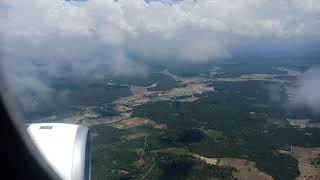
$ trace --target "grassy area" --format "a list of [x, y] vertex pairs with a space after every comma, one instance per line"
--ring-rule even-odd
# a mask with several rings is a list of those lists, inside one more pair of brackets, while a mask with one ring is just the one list
[[[188, 152], [196, 153], [208, 157], [231, 157], [251, 160], [257, 162], [257, 168], [277, 179], [293, 179], [299, 175], [298, 165], [295, 159], [287, 155], [280, 154], [276, 151], [282, 147], [290, 144], [302, 146], [320, 146], [319, 135], [320, 131], [317, 129], [310, 129], [298, 130], [289, 126], [280, 127], [269, 122], [268, 119], [273, 118], [281, 121], [286, 118], [286, 113], [282, 106], [270, 101], [268, 92], [265, 87], [267, 82], [247, 81], [249, 82], [219, 82], [214, 85], [218, 91], [210, 93], [206, 97], [192, 103], [184, 102], [177, 102], [165, 101], [146, 104], [139, 107], [134, 111], [134, 115], [151, 119], [159, 123], [167, 124], [169, 129], [161, 135], [159, 141], [171, 147], [178, 148], [186, 148]], [[256, 104], [265, 104], [266, 106], [256, 106]]]
[[[142, 127], [124, 130], [120, 130], [104, 125], [100, 125], [91, 127], [92, 134], [94, 134], [92, 141], [92, 179], [182, 179], [211, 179], [215, 178], [220, 179], [231, 179], [231, 176], [233, 168], [208, 165], [202, 161], [192, 158], [193, 153], [186, 148], [182, 147], [178, 148], [173, 147], [169, 144], [165, 143], [164, 137], [171, 133], [170, 132], [153, 130], [148, 127]], [[150, 132], [149, 136], [140, 137], [128, 140], [123, 140], [121, 137], [140, 132]]]

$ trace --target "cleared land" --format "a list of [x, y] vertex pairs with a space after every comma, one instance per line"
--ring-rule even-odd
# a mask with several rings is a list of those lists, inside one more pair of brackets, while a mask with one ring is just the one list
[[[221, 78], [187, 77], [182, 77], [172, 74], [167, 69], [159, 73], [172, 77], [178, 83], [178, 87], [161, 91], [150, 91], [149, 88], [155, 88], [159, 85], [155, 83], [148, 86], [130, 86], [131, 95], [126, 97], [119, 98], [111, 103], [115, 106], [115, 110], [120, 114], [113, 116], [107, 116], [99, 117], [92, 109], [97, 106], [87, 107], [81, 112], [76, 113], [72, 116], [61, 120], [67, 123], [72, 123], [83, 124], [89, 126], [100, 124], [112, 124], [112, 126], [121, 128], [131, 127], [135, 124], [139, 125], [148, 124], [153, 124], [155, 123], [148, 119], [148, 123], [138, 123], [132, 116], [132, 112], [135, 107], [151, 102], [154, 102], [168, 100], [182, 102], [192, 102], [198, 100], [201, 95], [209, 92], [216, 91], [212, 85], [212, 82], [217, 81], [243, 81], [256, 80], [271, 81], [281, 83], [288, 82], [285, 80], [277, 79], [277, 74], [248, 74], [233, 78]], [[299, 75], [300, 72], [280, 67], [277, 70], [284, 71], [289, 76], [295, 77]], [[219, 69], [220, 68], [216, 67], [209, 71], [209, 75], [213, 73], [216, 74]], [[155, 127], [159, 126], [161, 128], [167, 125], [160, 125], [156, 124]], [[132, 120], [133, 120], [132, 124], [128, 123], [123, 123]], [[309, 127], [313, 127], [309, 122]], [[314, 126], [320, 127], [318, 124]], [[114, 83], [110, 84], [114, 86]]]
[[312, 160], [313, 160], [319, 157], [320, 153], [320, 148], [312, 148], [296, 147], [294, 145], [291, 149], [291, 151], [284, 151], [282, 150], [279, 152], [290, 155], [297, 159], [298, 161], [298, 165], [300, 173], [300, 177], [299, 175], [296, 179], [299, 180], [319, 180], [320, 178], [320, 168], [312, 164]]
[[150, 86], [145, 87], [139, 86], [131, 86], [130, 90], [132, 95], [115, 100], [112, 104], [114, 105], [116, 110], [119, 114], [115, 116], [111, 116], [99, 117], [91, 110], [95, 108], [87, 108], [82, 112], [77, 113], [74, 116], [63, 119], [62, 121], [68, 123], [72, 123], [83, 124], [89, 126], [100, 124], [109, 124], [112, 126], [120, 129], [133, 127], [141, 125], [149, 124], [158, 129], [166, 128], [166, 124], [158, 124], [151, 120], [142, 118], [132, 117], [132, 112], [136, 106], [145, 104], [149, 102], [154, 102], [166, 100], [171, 100], [183, 102], [191, 102], [199, 99], [199, 95], [209, 92], [214, 91], [214, 89], [209, 82], [199, 78], [180, 78], [172, 75], [175, 79], [179, 79], [179, 87], [171, 89], [164, 91], [149, 91], [148, 89], [155, 86], [156, 88], [157, 84], [153, 84]]
[[293, 126], [295, 126], [301, 128], [320, 128], [320, 123], [312, 123], [311, 124], [310, 119], [287, 119], [287, 120], [289, 123], [290, 124]]
[[252, 161], [244, 160], [246, 159], [228, 158], [209, 158], [202, 156], [198, 155], [194, 155], [194, 158], [199, 159], [206, 162], [207, 164], [221, 166], [227, 166], [236, 168], [236, 171], [233, 171], [233, 176], [241, 180], [272, 180], [273, 178], [269, 175], [262, 172], [256, 168], [256, 163]]

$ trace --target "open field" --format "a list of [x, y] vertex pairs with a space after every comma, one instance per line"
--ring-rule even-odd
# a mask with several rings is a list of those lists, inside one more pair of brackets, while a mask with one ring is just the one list
[[88, 107], [85, 111], [77, 113], [77, 115], [63, 119], [62, 121], [68, 123], [72, 123], [83, 124], [89, 126], [100, 124], [112, 124], [112, 126], [119, 128], [128, 128], [133, 127], [138, 125], [151, 124], [156, 128], [164, 128], [167, 126], [164, 124], [156, 124], [150, 120], [143, 119], [138, 121], [136, 117], [132, 117], [132, 112], [135, 107], [145, 104], [149, 102], [155, 102], [159, 101], [172, 100], [182, 102], [191, 102], [199, 99], [199, 95], [209, 92], [214, 91], [214, 88], [207, 82], [200, 79], [194, 78], [182, 78], [184, 79], [179, 79], [181, 87], [177, 87], [169, 90], [161, 91], [149, 91], [148, 89], [151, 87], [156, 87], [157, 84], [153, 84], [149, 86], [145, 87], [139, 86], [131, 86], [130, 90], [132, 94], [130, 96], [126, 97], [119, 98], [112, 103], [119, 114], [114, 116], [107, 116], [103, 117], [93, 116], [88, 116], [91, 114], [95, 114]]
[[320, 148], [308, 148], [292, 146], [291, 151], [280, 151], [280, 152], [291, 155], [292, 156], [298, 160], [298, 165], [300, 173], [300, 175], [296, 178], [299, 180], [319, 180], [320, 178], [320, 168], [318, 167], [317, 167], [311, 163], [312, 161], [320, 156]]
[[212, 165], [223, 166], [233, 167], [237, 170], [233, 171], [232, 175], [240, 180], [272, 180], [273, 178], [269, 175], [262, 172], [256, 168], [256, 164], [255, 162], [242, 159], [232, 158], [209, 158], [202, 156], [198, 155], [194, 155], [193, 157], [200, 160], [204, 161], [208, 164]]
[[320, 122], [316, 123], [312, 123], [311, 124], [310, 119], [287, 119], [287, 120], [289, 123], [290, 124], [293, 126], [295, 126], [301, 128], [320, 128]]
[[116, 122], [115, 123], [111, 123], [110, 126], [120, 129], [129, 128], [131, 128], [143, 125], [149, 125], [157, 129], [166, 128], [166, 125], [162, 124], [158, 124], [155, 122], [149, 119], [137, 117], [133, 117], [133, 118], [124, 119]]

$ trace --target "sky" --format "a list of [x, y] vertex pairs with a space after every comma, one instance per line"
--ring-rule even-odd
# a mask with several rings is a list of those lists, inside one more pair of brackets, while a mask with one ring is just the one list
[[148, 66], [136, 59], [153, 62], [174, 61], [182, 63], [202, 63], [229, 58], [236, 58], [242, 56], [268, 56], [271, 52], [295, 56], [315, 53], [316, 56], [320, 46], [320, 0], [174, 0], [148, 0], [86, 0], [82, 1], [44, 0], [1, 0], [0, 5], [0, 51], [3, 63], [8, 73], [8, 77], [13, 86], [19, 85], [18, 91], [23, 92], [29, 90], [44, 95], [51, 90], [43, 79], [48, 76], [62, 76], [66, 74], [76, 77], [84, 77], [89, 76], [98, 77], [103, 76], [106, 72], [117, 76], [134, 76], [148, 73]]

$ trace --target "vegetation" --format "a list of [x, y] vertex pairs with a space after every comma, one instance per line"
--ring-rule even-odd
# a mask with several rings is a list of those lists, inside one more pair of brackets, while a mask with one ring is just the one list
[[[291, 145], [306, 147], [320, 147], [320, 130], [316, 128], [298, 129], [287, 123], [286, 118], [311, 118], [314, 122], [319, 118], [306, 108], [290, 111], [283, 104], [288, 98], [284, 88], [287, 84], [278, 84], [267, 81], [247, 81], [235, 82], [217, 81], [211, 80], [216, 91], [201, 95], [199, 100], [192, 102], [180, 102], [178, 98], [174, 100], [152, 102], [136, 107], [131, 116], [147, 118], [159, 124], [165, 124], [168, 128], [158, 129], [146, 125], [127, 129], [117, 129], [107, 125], [98, 125], [90, 127], [92, 134], [92, 180], [110, 179], [231, 179], [235, 168], [211, 165], [194, 158], [195, 154], [215, 158], [224, 157], [246, 159], [256, 162], [257, 168], [279, 180], [291, 180], [299, 176], [298, 161], [291, 156], [279, 153], [278, 149], [288, 149]], [[82, 107], [94, 106], [93, 111], [97, 112], [102, 116], [118, 115], [115, 107], [109, 104], [116, 99], [130, 95], [130, 85], [149, 87], [155, 83], [158, 84], [147, 89], [151, 91], [164, 91], [178, 86], [178, 82], [170, 76], [162, 73], [152, 73], [148, 76], [136, 77], [115, 77], [97, 80], [82, 80], [56, 79], [52, 81], [52, 87], [55, 91], [52, 96], [54, 100], [51, 104], [41, 103], [45, 104], [35, 111], [28, 113], [29, 117], [41, 116], [65, 113], [75, 111]], [[246, 74], [264, 73], [269, 74], [278, 73], [277, 78], [292, 81], [296, 80], [292, 76], [288, 76], [282, 71], [278, 71], [276, 64], [265, 61], [259, 64], [250, 62], [219, 65], [218, 73], [213, 77], [236, 77]], [[208, 70], [215, 68], [214, 64], [198, 65], [185, 65], [158, 66], [159, 70], [167, 69], [171, 73], [185, 77], [192, 77], [196, 76], [209, 77]], [[277, 102], [270, 98], [270, 86], [276, 86], [280, 89]], [[307, 67], [296, 62], [292, 68], [301, 70]], [[61, 92], [68, 92], [68, 99], [60, 98]], [[312, 161], [314, 165], [319, 164], [319, 158]]]
[[[161, 137], [164, 135], [163, 132], [157, 132], [147, 127], [143, 127], [124, 130], [120, 130], [104, 125], [99, 125], [91, 128], [92, 134], [94, 135], [92, 145], [92, 172], [93, 176], [92, 179], [200, 179], [210, 179], [214, 178], [219, 179], [231, 179], [231, 176], [233, 168], [208, 165], [205, 163], [192, 157], [193, 153], [189, 152], [184, 148], [165, 148], [170, 146], [162, 142]], [[121, 139], [122, 136], [126, 134], [131, 134], [138, 131], [149, 132], [151, 133], [147, 136], [126, 141]], [[147, 147], [144, 146], [146, 140], [147, 142]], [[190, 133], [188, 132], [180, 132], [183, 133]]]
[[[122, 130], [109, 127], [105, 125], [99, 125], [92, 128], [92, 132], [97, 134], [93, 139], [93, 179], [113, 178], [118, 179], [210, 179], [230, 179], [235, 169], [228, 167], [211, 166], [193, 158], [193, 154], [198, 154], [208, 157], [225, 157], [247, 159], [255, 162], [258, 169], [280, 180], [293, 179], [299, 175], [298, 162], [291, 156], [279, 153], [278, 150], [291, 145], [313, 147], [320, 145], [320, 129], [310, 128], [299, 130], [289, 125], [285, 119], [297, 115], [288, 111], [281, 103], [271, 100], [269, 87], [279, 85], [265, 81], [252, 81], [234, 82], [214, 81], [213, 85], [216, 91], [207, 94], [194, 102], [163, 101], [150, 103], [139, 106], [133, 111], [133, 116], [148, 118], [160, 124], [166, 124], [168, 129], [157, 130], [147, 126]], [[159, 74], [154, 74], [146, 79], [130, 80], [134, 85], [149, 86], [155, 82], [159, 83], [157, 88], [164, 87], [171, 88], [177, 85], [170, 82], [166, 85], [162, 75], [158, 81], [153, 79], [157, 79]], [[242, 71], [248, 71], [247, 66], [242, 66], [237, 70], [231, 69], [232, 74], [223, 74], [229, 76], [236, 76], [241, 75]], [[288, 98], [284, 91], [279, 91], [279, 102], [284, 101]], [[263, 73], [279, 73], [276, 68], [272, 67], [270, 69], [266, 68]], [[146, 134], [129, 139], [123, 138], [129, 135], [133, 136], [142, 132]], [[262, 67], [253, 66], [258, 70], [251, 70], [250, 73], [257, 73]], [[117, 80], [112, 82], [129, 83], [129, 80]], [[307, 111], [302, 111], [298, 113], [305, 115]]]
[[[302, 130], [296, 129], [288, 125], [280, 126], [269, 122], [269, 119], [273, 118], [286, 124], [285, 119], [287, 114], [283, 106], [271, 101], [266, 87], [269, 82], [257, 81], [249, 81], [245, 82], [215, 82], [214, 85], [218, 92], [210, 93], [204, 98], [192, 103], [184, 102], [177, 102], [165, 101], [146, 104], [139, 107], [134, 111], [134, 115], [151, 119], [159, 123], [164, 123], [168, 125], [169, 129], [160, 139], [171, 146], [188, 148], [188, 151], [209, 157], [228, 157], [241, 158], [251, 160], [257, 162], [257, 168], [271, 175], [277, 179], [293, 179], [299, 175], [297, 160], [290, 156], [278, 153], [277, 150], [286, 145], [311, 146], [320, 146], [319, 136], [320, 130], [309, 128]], [[255, 106], [255, 104], [264, 104], [267, 106]]]
[[[131, 94], [130, 90], [128, 86], [124, 86], [116, 85], [109, 86], [102, 80], [84, 80], [62, 79], [53, 79], [51, 85], [52, 89], [53, 88], [52, 92], [42, 99], [39, 99], [38, 105], [30, 111], [25, 112], [26, 118], [32, 120], [54, 115], [60, 115], [73, 113], [75, 111], [79, 110], [79, 108], [84, 107], [103, 104], [110, 103], [117, 99], [121, 97], [129, 96]], [[70, 86], [67, 84], [71, 84]]]
[[317, 158], [313, 159], [311, 162], [312, 166], [313, 165], [315, 166], [313, 167], [320, 168], [320, 153]]

